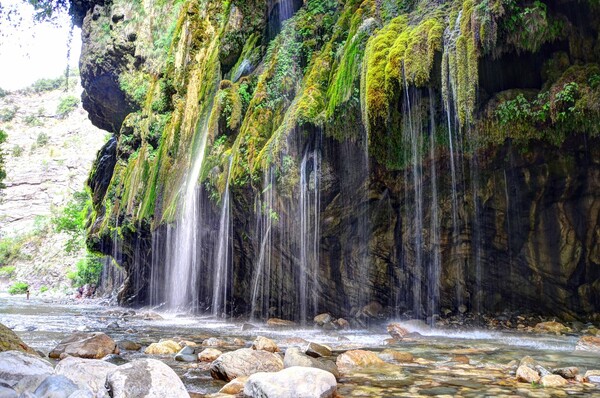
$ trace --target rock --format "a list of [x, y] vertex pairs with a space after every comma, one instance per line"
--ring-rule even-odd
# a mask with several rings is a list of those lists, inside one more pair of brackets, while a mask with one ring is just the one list
[[327, 357], [332, 355], [332, 353], [331, 348], [327, 347], [327, 346], [312, 342], [311, 342], [304, 348], [304, 353], [309, 356], [316, 358], [321, 357]]
[[98, 396], [93, 394], [91, 391], [85, 390], [78, 390], [70, 395], [69, 398], [98, 398]]
[[142, 346], [140, 344], [130, 340], [121, 340], [117, 342], [118, 347], [123, 350], [132, 351], [136, 351], [140, 350]]
[[391, 323], [387, 325], [387, 331], [394, 339], [399, 340], [403, 339], [405, 337], [409, 334], [408, 330], [407, 330], [398, 323]]
[[4, 383], [11, 387], [15, 386], [20, 380], [28, 376], [50, 376], [54, 371], [50, 363], [42, 359], [38, 356], [21, 351], [6, 351], [0, 353], [0, 383]]
[[182, 340], [180, 340], [179, 343], [180, 346], [185, 347], [195, 348], [198, 347], [198, 344], [192, 341]]
[[375, 301], [371, 301], [371, 302], [364, 306], [361, 311], [361, 314], [372, 318], [376, 318], [381, 316], [383, 312], [383, 307], [379, 302]]
[[171, 355], [176, 353], [180, 351], [181, 347], [178, 343], [172, 340], [167, 340], [157, 343], [152, 343], [143, 351], [147, 354], [152, 355]]
[[190, 346], [185, 346], [176, 354], [181, 355], [193, 355], [195, 352], [194, 348]]
[[119, 355], [115, 354], [111, 354], [102, 358], [102, 361], [113, 364], [119, 366], [121, 365], [129, 362]]
[[38, 375], [32, 375], [21, 378], [16, 385], [13, 386], [13, 388], [16, 392], [20, 394], [22, 393], [29, 392], [33, 393], [37, 388], [50, 374], [40, 374]]
[[463, 355], [453, 355], [451, 359], [452, 362], [455, 362], [463, 364], [469, 364], [470, 362], [469, 358], [467, 356]]
[[232, 345], [237, 346], [245, 346], [246, 344], [247, 343], [243, 340], [239, 338], [234, 338], [232, 341]]
[[0, 385], [0, 397], [3, 398], [19, 398], [19, 394], [13, 389], [7, 386]]
[[29, 353], [34, 355], [38, 355], [35, 351], [27, 345], [10, 329], [4, 325], [0, 323], [0, 352], [9, 351], [20, 351]]
[[265, 337], [259, 336], [254, 340], [254, 341], [252, 345], [252, 349], [259, 350], [263, 350], [271, 352], [278, 352], [280, 351], [276, 343], [272, 340]]
[[575, 379], [579, 373], [579, 369], [576, 367], [564, 367], [566, 368], [561, 368], [553, 369], [551, 373], [559, 375], [566, 379]]
[[336, 363], [338, 367], [342, 372], [345, 370], [353, 368], [384, 364], [385, 362], [378, 357], [374, 352], [363, 350], [350, 350], [338, 356]]
[[600, 337], [586, 335], [581, 337], [577, 342], [575, 350], [587, 351], [600, 353]]
[[243, 331], [251, 330], [256, 328], [256, 326], [249, 323], [244, 323], [241, 328], [242, 332]]
[[409, 363], [414, 361], [414, 357], [411, 353], [407, 352], [402, 352], [390, 349], [384, 349], [379, 355], [380, 358], [384, 360], [393, 360], [397, 362]]
[[174, 358], [176, 361], [183, 362], [196, 362], [198, 359], [196, 355], [182, 354], [176, 354]]
[[203, 362], [211, 362], [217, 359], [222, 353], [222, 351], [215, 349], [211, 348], [207, 348], [202, 351], [202, 352], [198, 354], [198, 359]]
[[521, 365], [517, 370], [516, 375], [518, 381], [529, 383], [539, 383], [540, 379], [538, 372], [530, 367], [525, 365]]
[[227, 346], [227, 343], [223, 340], [219, 339], [215, 337], [211, 337], [211, 338], [206, 339], [202, 342], [202, 346], [215, 347], [222, 347]]
[[337, 380], [341, 377], [336, 363], [331, 360], [320, 358], [314, 358], [302, 353], [298, 347], [291, 347], [286, 350], [284, 358], [284, 364], [285, 368], [294, 367], [311, 367], [321, 369], [332, 373]]
[[53, 375], [46, 378], [37, 388], [34, 392], [34, 395], [38, 397], [51, 398], [68, 398], [72, 394], [79, 390], [78, 386], [70, 379], [62, 375]]
[[342, 318], [340, 318], [336, 320], [335, 319], [334, 324], [340, 329], [349, 329], [350, 327], [350, 323], [346, 320]]
[[333, 317], [329, 314], [327, 313], [323, 313], [325, 314], [320, 314], [314, 317], [313, 322], [318, 326], [322, 326], [333, 322]]
[[280, 319], [278, 318], [269, 318], [267, 321], [267, 325], [269, 326], [282, 327], [296, 326], [296, 323], [292, 321]]
[[235, 395], [242, 393], [246, 382], [248, 379], [248, 377], [239, 377], [234, 379], [221, 388], [219, 391], [220, 394], [224, 394]]
[[467, 312], [467, 307], [463, 304], [458, 307], [458, 312], [461, 314], [463, 314]]
[[283, 362], [277, 354], [262, 350], [255, 350], [248, 348], [241, 348], [241, 349], [223, 354], [210, 364], [210, 373], [213, 378], [226, 381], [230, 381], [236, 377], [247, 376], [259, 372], [276, 372], [284, 368]]
[[591, 383], [598, 384], [600, 384], [600, 370], [588, 370], [583, 377]]
[[100, 332], [92, 333], [84, 333], [78, 332], [60, 342], [49, 354], [49, 358], [59, 358], [66, 355], [84, 358], [99, 359], [113, 353], [118, 354], [119, 350], [114, 340], [105, 334]]
[[287, 346], [303, 346], [309, 343], [308, 341], [302, 338], [296, 337], [290, 337], [292, 338], [287, 338], [281, 341], [281, 344]]
[[335, 395], [337, 388], [337, 382], [331, 373], [319, 369], [300, 367], [291, 367], [275, 373], [266, 373], [262, 372], [254, 374], [250, 376], [244, 387], [244, 395], [250, 397], [259, 398], [329, 398]]
[[538, 333], [549, 333], [558, 335], [571, 332], [570, 328], [558, 322], [554, 321], [550, 321], [548, 322], [542, 322], [535, 325], [534, 331]]
[[79, 389], [89, 389], [99, 397], [103, 397], [107, 396], [107, 392], [104, 386], [106, 380], [106, 376], [118, 367], [110, 362], [72, 357], [68, 357], [58, 363], [55, 369], [55, 373], [66, 377], [76, 382]]
[[540, 364], [530, 356], [526, 356], [522, 358], [519, 364], [519, 366], [526, 366], [534, 370], [536, 369], [534, 368]]
[[165, 397], [174, 398], [189, 398], [189, 394], [186, 390], [184, 385], [177, 375], [171, 368], [160, 361], [152, 359], [139, 359], [119, 367], [107, 375], [106, 381], [106, 385], [112, 398], [161, 398]]
[[541, 378], [541, 384], [545, 387], [560, 387], [565, 385], [569, 382], [561, 376], [559, 375], [549, 374], [551, 375], [546, 375]]

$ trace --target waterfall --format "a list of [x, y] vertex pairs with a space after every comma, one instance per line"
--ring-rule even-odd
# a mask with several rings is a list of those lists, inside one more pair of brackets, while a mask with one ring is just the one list
[[[300, 196], [299, 200], [300, 220], [301, 226], [299, 239], [300, 245], [300, 318], [304, 325], [308, 318], [308, 305], [312, 303], [312, 314], [316, 315], [318, 308], [319, 282], [318, 278], [319, 258], [319, 243], [320, 236], [319, 232], [320, 214], [320, 142], [317, 142], [313, 150], [306, 149], [303, 156], [300, 169], [300, 184], [299, 188]], [[315, 141], [321, 141], [319, 136]]]
[[192, 305], [198, 296], [198, 288], [197, 283], [200, 270], [200, 252], [202, 245], [201, 237], [198, 231], [198, 227], [201, 221], [199, 204], [200, 200], [200, 190], [197, 183], [200, 175], [205, 155], [205, 151], [209, 132], [209, 118], [212, 108], [212, 103], [202, 114], [196, 130], [196, 140], [195, 149], [192, 153], [193, 158], [192, 165], [184, 186], [182, 201], [179, 211], [179, 217], [175, 226], [168, 229], [167, 238], [167, 253], [166, 257], [167, 271], [165, 282], [166, 299], [168, 308], [174, 310], [195, 309]]
[[431, 323], [433, 323], [432, 315], [436, 313], [439, 305], [440, 289], [441, 263], [440, 232], [440, 228], [438, 190], [437, 173], [435, 157], [435, 111], [433, 90], [429, 89], [430, 109], [430, 125], [429, 150], [431, 174], [431, 208], [430, 231], [430, 248], [431, 252], [430, 263], [428, 269], [428, 315]]
[[219, 231], [217, 245], [217, 255], [214, 274], [213, 275], [214, 279], [213, 286], [212, 311], [212, 316], [220, 316], [226, 313], [226, 309], [227, 303], [230, 267], [229, 253], [230, 231], [230, 196], [229, 189], [233, 156], [230, 156], [229, 166], [228, 171], [225, 190], [223, 195], [221, 212], [219, 226]]
[[267, 316], [269, 307], [270, 297], [270, 280], [272, 237], [272, 226], [273, 218], [277, 217], [273, 207], [274, 203], [273, 199], [274, 193], [274, 177], [273, 167], [270, 167], [268, 171], [264, 174], [262, 195], [262, 199], [258, 198], [256, 202], [257, 224], [257, 232], [256, 236], [261, 236], [260, 245], [258, 249], [259, 255], [255, 263], [252, 281], [251, 302], [251, 320], [255, 320], [258, 312], [263, 316]]
[[294, 1], [292, 0], [280, 0], [279, 3], [279, 18], [280, 26], [287, 20], [291, 18], [293, 16], [294, 12]]

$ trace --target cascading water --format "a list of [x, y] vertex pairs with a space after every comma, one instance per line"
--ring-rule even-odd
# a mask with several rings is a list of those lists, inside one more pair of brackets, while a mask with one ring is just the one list
[[432, 315], [437, 311], [439, 305], [440, 289], [441, 263], [440, 234], [440, 226], [439, 209], [437, 173], [435, 151], [435, 112], [433, 91], [431, 88], [429, 92], [430, 116], [430, 126], [429, 149], [431, 176], [431, 208], [430, 231], [430, 248], [431, 252], [430, 261], [428, 268], [428, 312], [427, 314], [431, 323], [433, 323]]
[[294, 12], [294, 1], [292, 0], [280, 0], [279, 3], [279, 19], [280, 25], [287, 20], [293, 16]]
[[221, 316], [227, 313], [227, 309], [228, 289], [230, 277], [230, 249], [229, 245], [230, 239], [230, 195], [229, 190], [233, 155], [230, 158], [225, 190], [223, 196], [219, 227], [219, 232], [217, 244], [217, 256], [213, 276], [214, 280], [213, 285], [212, 312], [212, 316]]
[[318, 277], [319, 257], [319, 242], [320, 236], [319, 232], [320, 216], [320, 167], [321, 163], [320, 144], [320, 135], [316, 139], [317, 143], [311, 152], [308, 147], [304, 153], [300, 169], [300, 183], [299, 190], [300, 194], [299, 205], [301, 226], [299, 239], [300, 243], [300, 317], [302, 324], [306, 323], [308, 315], [308, 306], [312, 305], [312, 313], [316, 315], [318, 307], [319, 285]]

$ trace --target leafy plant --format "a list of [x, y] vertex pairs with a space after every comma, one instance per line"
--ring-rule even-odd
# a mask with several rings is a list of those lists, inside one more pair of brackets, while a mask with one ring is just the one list
[[14, 295], [19, 294], [23, 294], [27, 292], [29, 288], [28, 284], [24, 282], [17, 282], [10, 286], [8, 290], [9, 294]]
[[39, 118], [34, 115], [27, 115], [24, 119], [25, 124], [31, 127], [35, 126], [39, 126], [43, 125], [43, 124]]
[[65, 118], [78, 107], [79, 103], [79, 99], [74, 96], [66, 96], [61, 99], [57, 108], [57, 116], [60, 118]]
[[32, 91], [38, 93], [55, 90], [63, 87], [65, 83], [65, 76], [61, 76], [57, 78], [44, 78], [36, 80], [30, 87], [28, 91]]
[[6, 187], [3, 183], [3, 179], [4, 180], [6, 176], [6, 172], [4, 166], [4, 153], [2, 149], [2, 147], [5, 142], [7, 138], [7, 135], [5, 131], [1, 130], [0, 131], [0, 190]]
[[19, 157], [23, 154], [24, 150], [24, 148], [23, 147], [16, 144], [15, 144], [12, 149], [11, 153], [13, 157]]
[[43, 293], [49, 290], [49, 288], [47, 286], [43, 285], [42, 285], [39, 290], [40, 293]]
[[18, 107], [14, 106], [12, 107], [8, 107], [0, 109], [0, 122], [8, 122], [13, 120], [18, 110]]
[[91, 254], [87, 254], [84, 258], [80, 259], [76, 264], [77, 271], [75, 273], [71, 272], [67, 275], [69, 279], [71, 279], [74, 285], [79, 286], [87, 284], [97, 284], [102, 272], [103, 265], [100, 258]]
[[5, 267], [0, 267], [0, 278], [9, 278], [14, 274], [16, 267], [14, 266], [3, 266]]
[[86, 191], [73, 193], [73, 199], [69, 201], [59, 213], [53, 217], [52, 221], [57, 232], [64, 232], [71, 236], [65, 245], [66, 252], [72, 252], [83, 247], [84, 232], [91, 203], [91, 199]]
[[46, 133], [42, 132], [40, 133], [39, 133], [36, 139], [36, 142], [38, 147], [42, 147], [48, 144], [49, 140], [49, 136]]

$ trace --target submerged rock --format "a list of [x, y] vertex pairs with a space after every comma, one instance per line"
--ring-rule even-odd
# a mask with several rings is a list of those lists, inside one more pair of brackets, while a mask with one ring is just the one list
[[104, 397], [108, 395], [105, 387], [106, 375], [118, 368], [114, 364], [104, 361], [71, 357], [67, 357], [59, 362], [55, 369], [56, 375], [62, 375], [76, 382], [80, 389], [90, 389], [97, 397]]
[[94, 359], [100, 359], [110, 354], [118, 354], [119, 350], [114, 340], [105, 334], [100, 332], [94, 333], [76, 333], [60, 342], [49, 354], [49, 358], [59, 358], [62, 356], [71, 356]]
[[37, 356], [37, 353], [20, 339], [13, 331], [4, 325], [0, 323], [0, 352], [9, 351], [20, 351], [29, 353]]
[[255, 398], [329, 398], [335, 395], [337, 388], [337, 382], [331, 373], [319, 369], [302, 367], [291, 367], [275, 373], [267, 373], [261, 372], [250, 376], [244, 387], [244, 395]]
[[338, 367], [342, 372], [345, 370], [360, 367], [366, 367], [368, 366], [385, 364], [385, 362], [377, 356], [374, 352], [363, 350], [350, 350], [338, 356], [336, 363]]
[[271, 352], [278, 352], [280, 351], [276, 343], [272, 340], [268, 338], [262, 336], [258, 336], [254, 341], [252, 345], [252, 349], [259, 350], [263, 350]]
[[384, 360], [393, 360], [397, 362], [401, 362], [408, 363], [414, 361], [414, 356], [409, 352], [404, 352], [398, 351], [391, 349], [384, 349], [379, 355], [380, 358]]
[[211, 348], [207, 348], [198, 354], [198, 359], [203, 362], [211, 362], [215, 360], [221, 355], [222, 355], [222, 351], [215, 349]]
[[152, 343], [143, 351], [147, 354], [152, 355], [171, 355], [176, 353], [181, 350], [181, 346], [176, 342], [172, 340], [167, 340], [157, 343]]
[[269, 326], [284, 327], [295, 326], [297, 325], [294, 321], [285, 320], [277, 318], [269, 318], [267, 321], [267, 325]]
[[213, 378], [222, 380], [229, 381], [237, 377], [246, 376], [259, 372], [275, 372], [284, 369], [283, 362], [279, 355], [263, 350], [255, 350], [248, 348], [244, 348], [223, 354], [210, 364], [210, 373]]
[[587, 336], [582, 336], [579, 340], [576, 345], [576, 350], [595, 352], [600, 353], [600, 337], [591, 336], [585, 335]]
[[107, 375], [106, 381], [106, 385], [112, 398], [162, 398], [166, 397], [173, 398], [189, 398], [189, 394], [186, 390], [182, 382], [174, 371], [168, 366], [160, 361], [152, 359], [139, 359], [119, 367]]
[[34, 396], [48, 398], [69, 398], [69, 396], [79, 390], [79, 387], [70, 379], [62, 375], [54, 375], [46, 378], [37, 388], [34, 392]]
[[6, 351], [0, 353], [0, 383], [3, 383], [11, 387], [15, 386], [20, 380], [28, 376], [39, 376], [37, 375], [47, 376], [52, 375], [54, 371], [50, 363], [40, 358], [39, 356], [20, 351]]
[[554, 321], [550, 321], [548, 322], [543, 322], [536, 324], [535, 329], [534, 327], [535, 332], [540, 333], [549, 333], [558, 335], [571, 332], [570, 328], [558, 322]]

